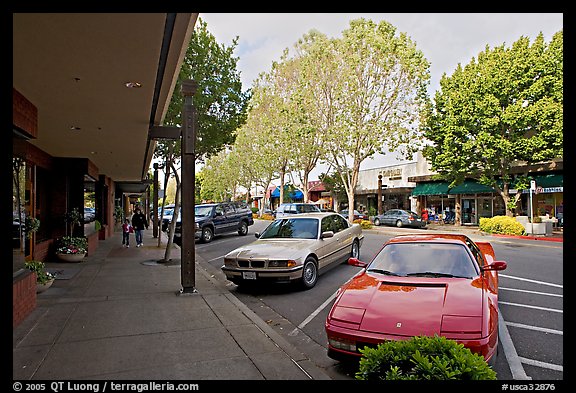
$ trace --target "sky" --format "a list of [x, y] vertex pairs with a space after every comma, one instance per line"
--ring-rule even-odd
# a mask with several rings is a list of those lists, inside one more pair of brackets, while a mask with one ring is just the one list
[[[531, 44], [539, 32], [543, 33], [545, 41], [549, 43], [554, 33], [563, 29], [563, 13], [557, 13], [200, 13], [198, 17], [206, 22], [209, 31], [219, 43], [229, 47], [237, 35], [238, 43], [234, 55], [239, 57], [238, 65], [244, 90], [248, 89], [261, 72], [269, 72], [273, 61], [278, 61], [286, 47], [292, 53], [294, 43], [313, 28], [331, 37], [340, 38], [352, 19], [364, 18], [377, 22], [384, 20], [396, 27], [397, 33], [404, 32], [413, 40], [429, 62], [431, 77], [429, 89], [430, 97], [439, 87], [439, 82], [443, 74], [451, 75], [459, 63], [463, 66], [467, 64], [488, 46], [492, 48], [503, 44], [508, 47], [522, 36], [530, 38]], [[398, 163], [397, 158], [389, 154], [364, 161], [360, 169], [369, 169]]]

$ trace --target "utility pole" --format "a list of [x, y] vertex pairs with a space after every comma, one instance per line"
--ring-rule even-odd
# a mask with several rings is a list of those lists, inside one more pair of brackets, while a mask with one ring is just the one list
[[378, 213], [376, 214], [380, 215], [383, 213], [382, 208], [382, 175], [380, 174], [378, 175], [378, 179], [377, 204], [377, 209]]
[[153, 179], [153, 206], [152, 211], [153, 209], [152, 215], [153, 233], [153, 237], [156, 238], [158, 237], [158, 195], [159, 179], [158, 170], [159, 168], [158, 163], [154, 163], [153, 166], [154, 170]]
[[193, 104], [193, 97], [197, 89], [198, 83], [193, 80], [183, 80], [181, 90], [184, 97], [183, 113], [182, 114], [183, 124], [182, 128], [181, 159], [182, 164], [181, 171], [181, 225], [182, 236], [181, 259], [181, 280], [182, 288], [179, 294], [189, 294], [196, 293], [195, 282], [195, 220], [194, 216], [195, 206], [195, 142], [197, 126], [197, 121], [195, 108]]

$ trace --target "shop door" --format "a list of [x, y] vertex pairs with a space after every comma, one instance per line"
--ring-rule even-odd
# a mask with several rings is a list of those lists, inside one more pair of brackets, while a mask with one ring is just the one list
[[462, 198], [462, 224], [476, 224], [476, 199]]

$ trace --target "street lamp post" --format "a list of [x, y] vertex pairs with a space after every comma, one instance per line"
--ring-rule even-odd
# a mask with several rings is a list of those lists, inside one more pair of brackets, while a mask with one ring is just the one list
[[182, 118], [183, 119], [181, 151], [182, 156], [181, 179], [182, 177], [181, 190], [182, 201], [181, 208], [181, 234], [183, 239], [181, 249], [181, 281], [182, 287], [180, 294], [189, 294], [196, 293], [195, 282], [195, 220], [194, 216], [195, 204], [195, 143], [197, 123], [196, 112], [193, 103], [193, 97], [196, 92], [198, 85], [196, 81], [192, 80], [183, 80], [181, 89], [184, 99]]
[[378, 197], [377, 205], [378, 215], [380, 215], [383, 213], [382, 208], [382, 176], [380, 173], [378, 176], [378, 189], [377, 194], [378, 192]]

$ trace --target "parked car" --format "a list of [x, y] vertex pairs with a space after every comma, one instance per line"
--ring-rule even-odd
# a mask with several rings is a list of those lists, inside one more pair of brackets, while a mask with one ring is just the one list
[[[167, 231], [169, 225], [172, 219], [172, 217], [174, 212], [175, 204], [171, 204], [164, 207], [164, 213], [163, 211], [161, 230], [163, 231]], [[162, 214], [161, 213], [161, 209], [159, 209], [158, 215]]]
[[329, 344], [328, 357], [341, 360], [361, 357], [359, 350], [366, 346], [374, 347], [386, 340], [400, 340], [419, 335], [433, 336], [437, 334], [457, 341], [472, 351], [481, 355], [488, 361], [495, 361], [498, 343], [498, 271], [506, 269], [506, 261], [495, 261], [495, 254], [490, 242], [474, 242], [464, 234], [427, 234], [423, 235], [399, 235], [387, 241], [369, 264], [350, 257], [348, 264], [364, 268], [340, 288], [335, 301], [326, 319], [325, 326]]
[[[195, 206], [195, 221], [196, 225], [195, 238], [204, 243], [208, 243], [212, 241], [215, 236], [227, 233], [236, 232], [241, 236], [248, 235], [248, 227], [254, 224], [252, 211], [247, 204], [240, 202], [223, 202], [221, 203], [203, 204]], [[175, 241], [181, 242], [181, 215], [179, 214], [175, 227], [174, 234]]]
[[[361, 213], [357, 210], [354, 210], [354, 220], [359, 220], [357, 219], [363, 220], [367, 220], [369, 219], [368, 215]], [[340, 210], [340, 214], [344, 216], [347, 220], [350, 212], [346, 209], [341, 211]]]
[[88, 207], [84, 207], [84, 212], [83, 221], [86, 223], [94, 221], [96, 218], [95, 212], [95, 208]]
[[352, 224], [336, 213], [319, 213], [298, 214], [275, 219], [261, 234], [255, 234], [258, 240], [233, 250], [224, 256], [224, 263], [221, 269], [229, 280], [239, 285], [249, 282], [256, 282], [264, 280], [270, 280], [280, 282], [298, 282], [306, 289], [314, 287], [320, 273], [336, 265], [345, 261], [350, 257], [358, 258], [363, 240], [362, 227], [358, 224]]
[[299, 214], [307, 213], [320, 212], [320, 210], [318, 206], [314, 204], [308, 203], [283, 203], [277, 208], [274, 217], [279, 218]]
[[425, 228], [427, 224], [426, 220], [422, 219], [417, 213], [409, 210], [397, 209], [392, 209], [385, 212], [381, 215], [375, 216], [373, 222], [375, 226], [386, 225], [400, 227], [404, 227]]

